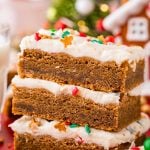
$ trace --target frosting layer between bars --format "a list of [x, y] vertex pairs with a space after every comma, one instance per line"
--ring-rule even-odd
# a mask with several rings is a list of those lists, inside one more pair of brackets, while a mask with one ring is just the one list
[[30, 78], [20, 78], [19, 76], [15, 76], [12, 81], [12, 84], [18, 87], [36, 88], [43, 88], [49, 91], [55, 95], [67, 94], [72, 95], [73, 90], [76, 88], [78, 89], [77, 95], [82, 97], [86, 99], [89, 99], [95, 102], [95, 103], [106, 104], [119, 104], [120, 97], [120, 93], [103, 92], [90, 90], [79, 86], [71, 85], [65, 85], [57, 84], [56, 82], [48, 81], [40, 79]]
[[[22, 52], [26, 49], [38, 49], [51, 53], [66, 53], [72, 56], [77, 57], [88, 57], [93, 58], [102, 62], [113, 61], [115, 61], [119, 66], [123, 61], [128, 61], [129, 63], [136, 62], [144, 58], [145, 54], [144, 55], [144, 50], [140, 47], [135, 46], [131, 47], [128, 47], [123, 45], [121, 46], [113, 44], [100, 44], [96, 42], [91, 42], [93, 38], [91, 37], [89, 41], [89, 37], [80, 37], [77, 32], [73, 33], [69, 33], [71, 34], [69, 35], [73, 37], [71, 44], [66, 47], [62, 41], [61, 40], [64, 31], [60, 30], [56, 31], [55, 36], [50, 39], [46, 38], [45, 39], [41, 39], [38, 41], [35, 40], [34, 35], [24, 37], [20, 45]], [[41, 35], [50, 36], [50, 31], [41, 29], [39, 32]]]
[[70, 138], [74, 138], [75, 140], [80, 137], [81, 138], [83, 139], [85, 143], [89, 143], [89, 144], [93, 143], [104, 147], [106, 149], [117, 146], [117, 145], [128, 142], [132, 143], [137, 137], [137, 135], [140, 136], [144, 134], [150, 127], [150, 119], [146, 116], [144, 115], [140, 120], [131, 124], [119, 132], [108, 132], [101, 130], [97, 130], [93, 128], [91, 128], [91, 133], [87, 133], [85, 129], [85, 127], [80, 127], [70, 128], [70, 126], [66, 125], [64, 125], [65, 130], [59, 130], [56, 126], [60, 122], [56, 121], [53, 121], [49, 122], [46, 120], [41, 119], [37, 118], [33, 120], [36, 122], [38, 122], [38, 123], [35, 127], [35, 123], [32, 127], [33, 118], [32, 120], [32, 117], [26, 116], [24, 116], [17, 120], [9, 126], [16, 132], [20, 134], [28, 133], [36, 136], [39, 135], [49, 135], [59, 140]]

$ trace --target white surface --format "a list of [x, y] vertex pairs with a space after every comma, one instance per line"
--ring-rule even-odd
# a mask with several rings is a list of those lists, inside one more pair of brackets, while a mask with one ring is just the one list
[[128, 142], [132, 143], [137, 137], [137, 133], [139, 136], [145, 133], [150, 127], [150, 121], [148, 117], [146, 116], [137, 122], [135, 122], [131, 124], [126, 128], [125, 128], [119, 132], [109, 132], [101, 130], [98, 130], [91, 128], [91, 133], [89, 134], [87, 134], [84, 127], [70, 128], [69, 126], [65, 126], [66, 128], [66, 132], [64, 131], [60, 131], [54, 127], [58, 122], [59, 121], [53, 121], [49, 122], [45, 120], [41, 119], [37, 119], [39, 122], [40, 120], [41, 125], [36, 127], [35, 129], [31, 129], [30, 127], [31, 121], [31, 117], [25, 116], [23, 116], [23, 117], [15, 121], [15, 122], [10, 125], [9, 125], [12, 129], [14, 131], [21, 134], [24, 133], [28, 133], [36, 136], [39, 135], [49, 135], [59, 140], [70, 138], [72, 138], [76, 139], [77, 137], [81, 137], [85, 142], [90, 144], [93, 143], [103, 146], [106, 150], [107, 149], [110, 147], [114, 147], [120, 144]]
[[97, 91], [90, 90], [79, 86], [69, 85], [61, 85], [56, 83], [56, 82], [41, 80], [42, 79], [26, 78], [20, 78], [19, 76], [15, 76], [12, 81], [12, 84], [18, 87], [36, 88], [43, 88], [51, 92], [55, 95], [67, 94], [72, 95], [72, 89], [73, 91], [74, 87], [77, 87], [79, 91], [78, 91], [77, 95], [78, 95], [86, 99], [89, 99], [95, 102], [95, 103], [106, 104], [119, 104], [120, 94], [118, 93], [109, 93]]
[[125, 23], [127, 20], [129, 16], [138, 14], [139, 13], [140, 13], [143, 8], [147, 5], [150, 0], [129, 0], [128, 2], [123, 5], [107, 17], [104, 20], [104, 25], [105, 29], [106, 29], [113, 32], [115, 30]]
[[[60, 40], [61, 36], [63, 32], [60, 30], [56, 32], [55, 38], [49, 39], [42, 39], [38, 41], [37, 42], [34, 38], [34, 35], [28, 36], [27, 36], [22, 40], [20, 45], [22, 53], [25, 49], [38, 49], [51, 53], [58, 53], [63, 52], [61, 53], [66, 53], [75, 57], [83, 57], [85, 56], [96, 59], [96, 60], [104, 62], [110, 61], [114, 61], [119, 65], [121, 65], [122, 62], [127, 61], [132, 64], [135, 64], [135, 65], [130, 66], [134, 69], [132, 70], [135, 70], [136, 66], [136, 62], [144, 58], [145, 54], [143, 49], [141, 47], [133, 46], [135, 47], [131, 47], [123, 46], [125, 45], [120, 46], [113, 44], [106, 44], [108, 45], [102, 44], [94, 43], [90, 41], [87, 41], [87, 38], [78, 36], [73, 34], [73, 40], [71, 45], [69, 45], [65, 48], [63, 43]], [[50, 35], [50, 32], [45, 30], [40, 30], [39, 33], [42, 34], [46, 35]]]

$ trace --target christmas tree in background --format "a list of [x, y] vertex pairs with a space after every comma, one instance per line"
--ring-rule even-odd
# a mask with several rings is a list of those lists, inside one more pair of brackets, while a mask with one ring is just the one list
[[111, 34], [103, 29], [103, 18], [107, 16], [110, 12], [110, 6], [107, 4], [112, 0], [53, 0], [51, 5], [47, 12], [47, 17], [50, 24], [50, 27], [53, 28], [53, 27], [57, 29], [62, 28], [62, 29], [68, 27], [79, 30], [82, 34], [94, 35], [95, 36], [101, 34], [102, 34], [105, 36]]

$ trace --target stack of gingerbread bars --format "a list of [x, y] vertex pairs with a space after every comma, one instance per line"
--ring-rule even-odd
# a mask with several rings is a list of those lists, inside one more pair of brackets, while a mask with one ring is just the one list
[[140, 97], [133, 94], [132, 90], [143, 82], [144, 58], [144, 52], [142, 48], [138, 47], [129, 47], [122, 45], [116, 45], [105, 41], [101, 36], [97, 38], [84, 36], [76, 31], [68, 29], [62, 30], [44, 30], [42, 29], [33, 35], [24, 37], [20, 45], [21, 51], [18, 62], [18, 76], [15, 76], [12, 81], [13, 89], [13, 101], [12, 110], [15, 115], [22, 115], [22, 117], [9, 126], [15, 131], [14, 140], [15, 150], [106, 150], [125, 150], [136, 145], [140, 145], [143, 141], [145, 132], [150, 128], [150, 119], [144, 114], [140, 114]]

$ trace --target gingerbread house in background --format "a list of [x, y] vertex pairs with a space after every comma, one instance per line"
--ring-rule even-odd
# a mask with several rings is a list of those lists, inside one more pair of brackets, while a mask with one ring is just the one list
[[104, 20], [103, 25], [106, 30], [111, 31], [116, 38], [116, 43], [121, 43], [127, 45], [138, 45], [143, 47], [144, 48], [147, 55], [146, 62], [145, 75], [145, 79], [150, 79], [150, 0], [121, 0], [125, 2], [115, 11], [107, 17]]

